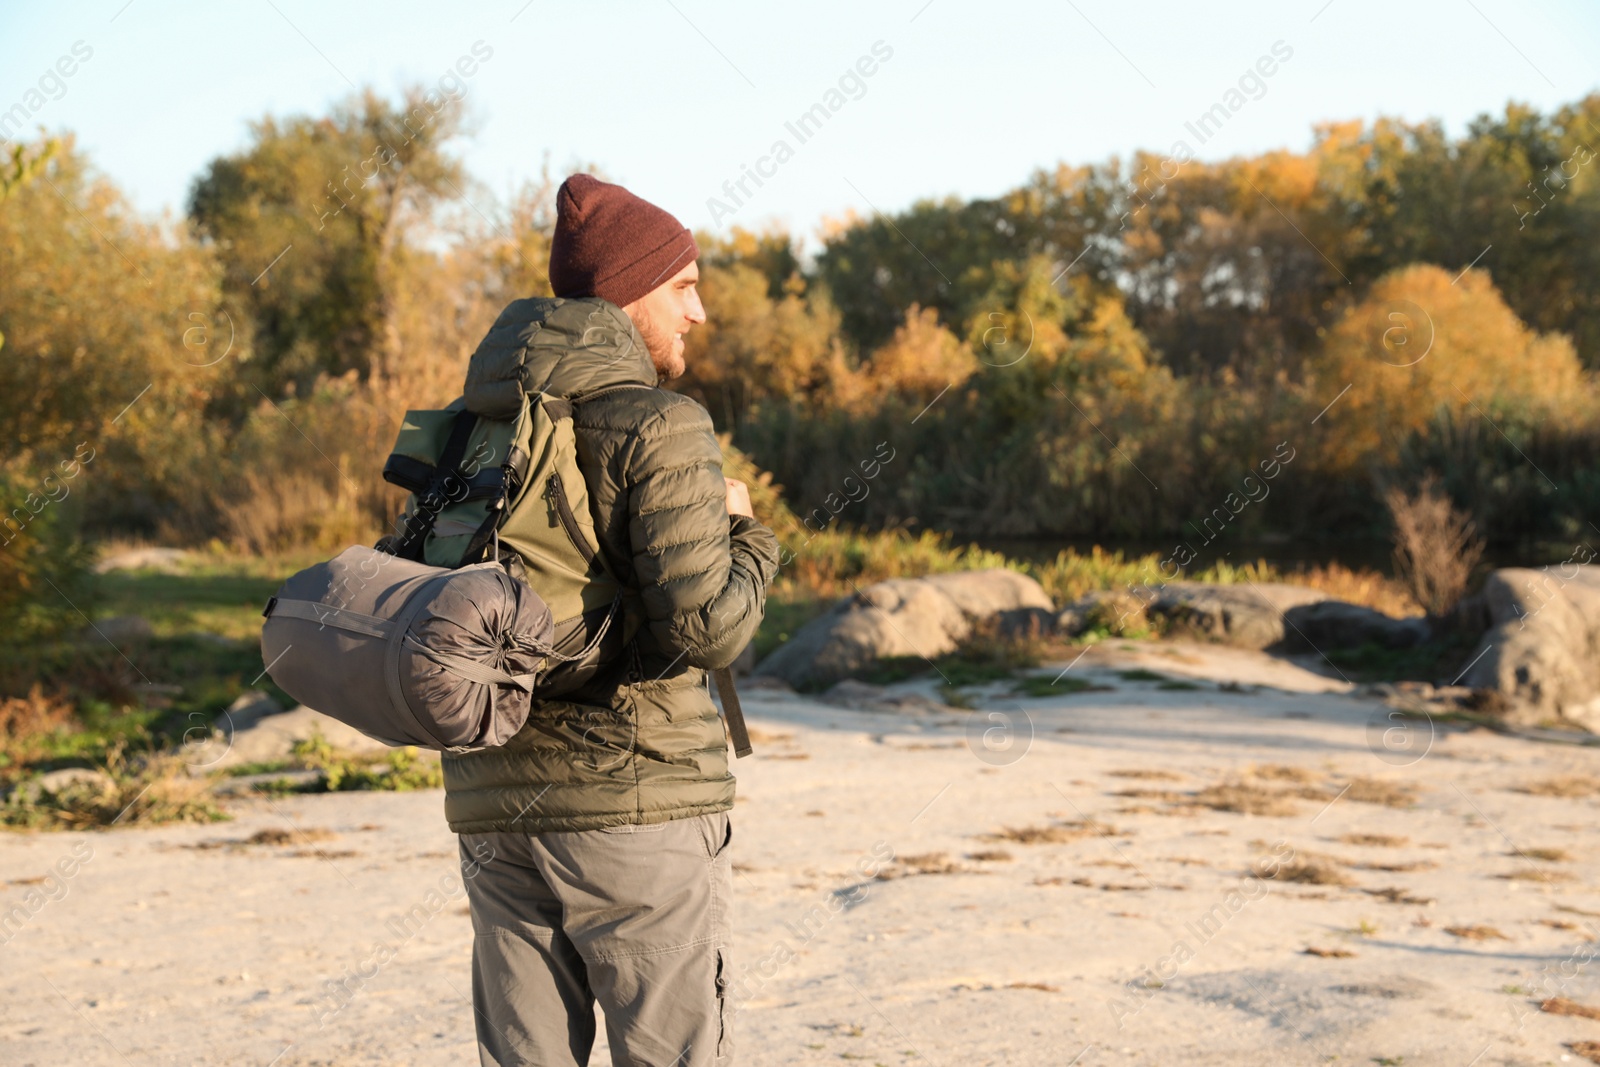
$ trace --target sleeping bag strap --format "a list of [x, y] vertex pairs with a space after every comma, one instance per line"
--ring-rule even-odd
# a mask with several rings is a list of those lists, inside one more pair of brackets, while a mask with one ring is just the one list
[[452, 673], [467, 680], [486, 685], [512, 685], [526, 692], [531, 692], [537, 673], [513, 674], [463, 657], [429, 648], [408, 634], [404, 640], [408, 648], [427, 657]]

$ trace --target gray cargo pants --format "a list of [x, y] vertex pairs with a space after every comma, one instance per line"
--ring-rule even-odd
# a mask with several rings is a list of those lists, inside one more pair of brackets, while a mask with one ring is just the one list
[[724, 999], [732, 978], [728, 957], [732, 827], [728, 811], [664, 822], [576, 832], [459, 834], [461, 860], [475, 934], [472, 989], [482, 1067], [586, 1067], [596, 1032], [594, 1002], [604, 1009], [614, 1067], [727, 1067], [732, 1064], [731, 1014]]

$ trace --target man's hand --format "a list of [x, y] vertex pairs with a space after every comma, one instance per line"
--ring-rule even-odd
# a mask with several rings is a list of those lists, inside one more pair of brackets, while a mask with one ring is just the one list
[[744, 482], [734, 479], [725, 477], [726, 489], [726, 506], [729, 515], [742, 515], [754, 518], [747, 486]]

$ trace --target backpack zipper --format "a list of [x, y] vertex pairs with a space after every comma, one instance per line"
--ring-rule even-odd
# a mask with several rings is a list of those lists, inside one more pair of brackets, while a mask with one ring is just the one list
[[596, 559], [596, 552], [588, 544], [583, 536], [575, 515], [566, 496], [560, 472], [552, 472], [547, 484], [546, 496], [573, 545], [583, 557], [587, 565], [592, 568]]

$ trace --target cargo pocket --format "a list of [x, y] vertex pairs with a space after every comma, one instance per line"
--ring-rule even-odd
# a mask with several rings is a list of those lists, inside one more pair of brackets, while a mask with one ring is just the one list
[[731, 1062], [733, 1047], [731, 1028], [731, 1014], [728, 1009], [727, 999], [728, 965], [725, 950], [718, 948], [715, 985], [718, 1021], [718, 1035], [716, 1049], [716, 1062], [720, 1065]]

